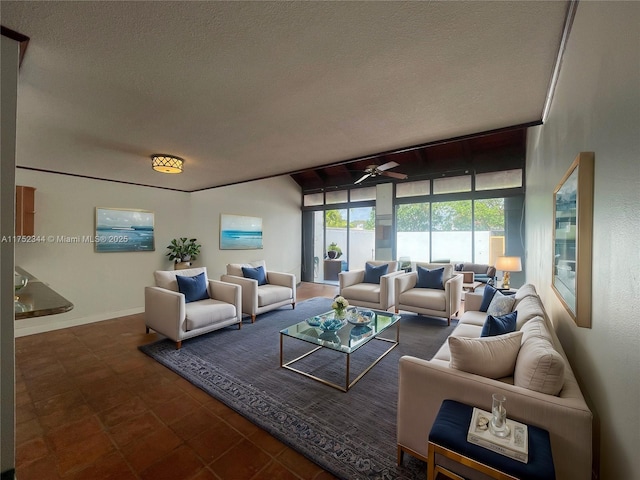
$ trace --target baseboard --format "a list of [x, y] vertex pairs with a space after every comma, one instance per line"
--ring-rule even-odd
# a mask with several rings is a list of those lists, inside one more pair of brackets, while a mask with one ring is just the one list
[[14, 327], [15, 338], [41, 333], [108, 320], [121, 317], [143, 313], [145, 308], [139, 307], [137, 308], [124, 310], [68, 319], [65, 314], [57, 315], [43, 316], [20, 320], [15, 322]]

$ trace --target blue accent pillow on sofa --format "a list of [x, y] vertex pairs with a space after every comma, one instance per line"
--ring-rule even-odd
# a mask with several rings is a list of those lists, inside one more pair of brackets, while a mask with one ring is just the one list
[[481, 337], [484, 337], [500, 335], [516, 331], [517, 310], [502, 316], [496, 316], [488, 315], [481, 332]]
[[366, 262], [365, 267], [364, 283], [380, 284], [380, 277], [387, 274], [389, 265], [388, 264], [384, 264], [377, 266], [367, 263]]
[[204, 272], [194, 276], [188, 276], [176, 275], [176, 280], [178, 284], [178, 288], [179, 292], [185, 295], [185, 302], [188, 303], [210, 298], [209, 297], [207, 287], [207, 281]]
[[497, 291], [493, 286], [487, 284], [484, 288], [483, 299], [479, 311], [483, 312], [487, 312], [488, 309], [494, 296]]
[[430, 270], [424, 267], [417, 266], [418, 279], [417, 281], [416, 288], [444, 289], [443, 281], [444, 267], [436, 269]]
[[250, 278], [258, 281], [258, 286], [267, 284], [266, 274], [262, 265], [257, 267], [242, 267], [243, 276], [246, 278]]

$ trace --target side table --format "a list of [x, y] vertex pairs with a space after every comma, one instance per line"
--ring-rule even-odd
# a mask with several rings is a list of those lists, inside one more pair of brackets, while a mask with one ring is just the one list
[[428, 440], [428, 453], [427, 480], [434, 480], [438, 473], [454, 479], [464, 478], [437, 463], [436, 455], [440, 455], [454, 462], [495, 479], [532, 480], [555, 480], [555, 472], [548, 431], [528, 424], [529, 459], [528, 463], [524, 463], [468, 442], [466, 438], [472, 416], [473, 407], [453, 400], [444, 400], [430, 432]]

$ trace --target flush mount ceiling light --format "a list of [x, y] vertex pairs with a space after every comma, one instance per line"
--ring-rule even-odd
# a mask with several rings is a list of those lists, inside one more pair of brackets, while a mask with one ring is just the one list
[[152, 166], [153, 170], [163, 173], [172, 174], [177, 174], [182, 173], [184, 160], [182, 158], [170, 155], [160, 154], [151, 155], [152, 162]]

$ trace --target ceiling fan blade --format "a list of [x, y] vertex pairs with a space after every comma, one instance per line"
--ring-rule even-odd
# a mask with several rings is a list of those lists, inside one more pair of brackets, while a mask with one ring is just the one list
[[394, 161], [391, 161], [377, 167], [378, 172], [379, 171], [382, 171], [390, 169], [400, 165], [398, 163]]
[[398, 179], [405, 179], [409, 177], [405, 174], [393, 172], [386, 172], [382, 171], [384, 172], [380, 172], [380, 174], [386, 176]]
[[371, 176], [371, 173], [367, 173], [364, 175], [356, 181], [355, 180], [354, 184], [357, 184], [363, 181], [370, 176]]

